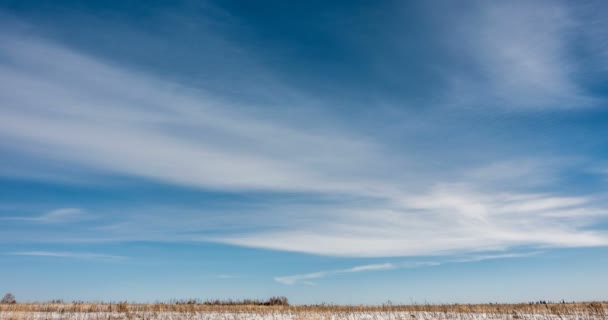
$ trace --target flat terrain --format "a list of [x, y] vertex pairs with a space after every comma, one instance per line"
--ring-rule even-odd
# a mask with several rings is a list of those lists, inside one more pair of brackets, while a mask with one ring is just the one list
[[137, 304], [115, 303], [94, 304], [90, 303], [26, 304], [0, 305], [0, 320], [59, 319], [82, 320], [136, 319], [147, 320], [163, 319], [178, 320], [320, 320], [363, 320], [468, 319], [472, 320], [485, 319], [490, 320], [494, 319], [577, 320], [585, 320], [608, 319], [608, 303], [603, 302], [587, 303], [543, 304], [517, 304], [455, 305], [375, 306], [224, 306], [193, 304]]

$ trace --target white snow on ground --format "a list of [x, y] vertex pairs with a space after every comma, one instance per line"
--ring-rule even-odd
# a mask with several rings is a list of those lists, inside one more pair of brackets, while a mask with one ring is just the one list
[[134, 320], [456, 320], [460, 319], [467, 320], [579, 320], [608, 320], [608, 314], [594, 314], [583, 312], [564, 314], [538, 313], [534, 314], [513, 313], [509, 314], [482, 313], [430, 312], [299, 312], [295, 313], [285, 312], [252, 313], [240, 312], [155, 312], [151, 311], [122, 313], [116, 312], [64, 312], [20, 312], [6, 311], [0, 313], [0, 320], [119, 320], [123, 319]]

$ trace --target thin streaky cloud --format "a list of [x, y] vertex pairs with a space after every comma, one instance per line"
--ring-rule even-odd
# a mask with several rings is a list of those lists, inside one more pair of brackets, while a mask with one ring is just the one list
[[38, 216], [28, 217], [0, 217], [0, 221], [1, 220], [27, 221], [31, 222], [52, 224], [61, 223], [67, 223], [76, 221], [81, 220], [87, 218], [91, 218], [91, 216], [85, 213], [85, 211], [79, 208], [58, 208], [60, 209], [55, 209]]
[[104, 254], [85, 252], [78, 252], [56, 251], [22, 251], [18, 252], [14, 252], [6, 253], [7, 255], [20, 256], [42, 257], [61, 258], [86, 259], [84, 260], [123, 260], [128, 258], [124, 256]]
[[[288, 276], [285, 276], [275, 277], [274, 280], [280, 283], [282, 283], [288, 285], [292, 285], [297, 283], [301, 281], [316, 279], [322, 278], [327, 276], [328, 275], [332, 274], [332, 272], [330, 271], [322, 271], [320, 272], [316, 272], [305, 274], [300, 274]], [[307, 283], [310, 284], [315, 282], [308, 281]]]
[[443, 262], [435, 261], [428, 261], [393, 263], [374, 264], [358, 266], [346, 269], [341, 269], [326, 271], [321, 271], [303, 274], [299, 274], [287, 276], [275, 277], [274, 280], [280, 283], [288, 285], [300, 284], [313, 285], [317, 284], [309, 280], [319, 279], [346, 273], [352, 273], [372, 271], [383, 271], [399, 269], [406, 269], [439, 266], [446, 263], [464, 263], [477, 262], [487, 260], [518, 258], [524, 258], [542, 254], [543, 250], [524, 253], [513, 253], [477, 255], [456, 259], [448, 259]]
[[[333, 178], [342, 166], [359, 168], [373, 160], [372, 145], [348, 134], [327, 135], [293, 128], [286, 124], [233, 114], [230, 107], [213, 98], [187, 90], [178, 93], [165, 89], [171, 85], [159, 80], [115, 68], [53, 44], [29, 39], [18, 39], [5, 35], [0, 49], [14, 59], [12, 64], [0, 66], [3, 71], [0, 80], [16, 90], [3, 86], [0, 97], [17, 103], [2, 108], [2, 125], [0, 131], [11, 149], [50, 159], [76, 163], [93, 169], [137, 176], [178, 184], [229, 190], [346, 191], [356, 186], [340, 177]], [[103, 109], [98, 108], [96, 101], [109, 100], [113, 102]], [[172, 131], [174, 126], [181, 126], [186, 134]], [[139, 105], [132, 105], [132, 95], [138, 95]], [[41, 65], [35, 71], [26, 67], [32, 64]], [[37, 91], [37, 95], [21, 95], [26, 91]], [[148, 141], [148, 148], [141, 148], [141, 141]], [[349, 157], [337, 157], [336, 151]], [[48, 58], [38, 61], [41, 53]], [[108, 92], [98, 92], [101, 85]], [[51, 149], [36, 148], [46, 146], [55, 146]], [[54, 71], [69, 69], [70, 73]], [[78, 89], [78, 95], [69, 94]], [[214, 136], [213, 140], [203, 137]]]
[[[232, 220], [230, 230], [208, 230], [205, 220], [196, 220], [197, 214], [168, 208], [177, 221], [168, 221], [166, 212], [125, 212], [111, 222], [117, 228], [83, 228], [64, 235], [36, 230], [35, 235], [48, 241], [85, 242], [100, 239], [107, 241], [200, 241], [330, 256], [371, 257], [440, 255], [507, 250], [518, 247], [591, 247], [608, 245], [608, 234], [600, 226], [606, 215], [605, 199], [586, 189], [575, 195], [561, 189], [557, 178], [564, 172], [562, 164], [539, 174], [537, 168], [547, 163], [547, 155], [524, 165], [504, 159], [504, 151], [535, 148], [513, 140], [500, 150], [501, 141], [490, 140], [461, 149], [449, 140], [445, 145], [437, 137], [459, 137], [469, 127], [444, 120], [445, 109], [421, 115], [414, 137], [402, 142], [402, 136], [371, 135], [357, 125], [345, 126], [324, 113], [297, 121], [251, 107], [245, 101], [223, 99], [202, 89], [183, 86], [134, 68], [107, 61], [44, 38], [14, 33], [5, 28], [0, 34], [0, 84], [0, 131], [2, 152], [16, 159], [27, 157], [76, 167], [98, 174], [150, 180], [160, 184], [235, 193], [290, 194], [338, 199], [328, 204], [304, 201], [298, 206], [273, 205], [247, 211], [250, 216], [264, 215], [266, 219]], [[475, 125], [488, 117], [494, 102], [514, 107], [518, 115], [536, 114], [528, 109], [554, 108], [569, 113], [584, 98], [571, 71], [576, 68], [562, 46], [569, 42], [562, 31], [570, 28], [568, 8], [557, 4], [550, 12], [544, 3], [507, 6], [491, 2], [469, 12], [484, 28], [457, 30], [453, 38], [473, 41], [472, 52], [463, 52], [479, 70], [482, 81], [473, 81], [456, 73], [457, 83], [472, 90], [453, 90], [470, 107], [461, 112], [473, 115]], [[265, 90], [282, 102], [266, 107], [279, 109], [289, 105], [316, 106], [320, 102], [311, 94], [295, 94], [278, 83], [266, 82]], [[34, 219], [60, 220], [70, 215], [54, 215]], [[15, 232], [20, 240], [33, 237], [29, 232]], [[477, 161], [455, 161], [458, 156]], [[511, 20], [520, 22], [510, 31]], [[474, 136], [486, 136], [484, 129]]]
[[487, 260], [505, 259], [514, 258], [525, 258], [534, 256], [539, 255], [544, 253], [544, 251], [532, 251], [534, 252], [520, 253], [512, 253], [496, 254], [476, 255], [458, 259], [449, 260], [449, 262], [455, 262], [459, 263], [470, 262], [475, 262]]
[[297, 283], [301, 283], [308, 282], [305, 284], [312, 284], [314, 282], [306, 281], [315, 279], [324, 278], [328, 276], [346, 273], [354, 273], [361, 272], [374, 271], [391, 270], [397, 267], [391, 263], [384, 263], [382, 264], [373, 264], [357, 266], [351, 268], [345, 269], [341, 269], [326, 271], [322, 271], [304, 274], [300, 274], [287, 276], [275, 277], [274, 280], [283, 284], [292, 285]]
[[[453, 42], [465, 59], [470, 59], [472, 65], [477, 67], [478, 76], [450, 74], [453, 86], [450, 98], [463, 104], [487, 104], [497, 107], [512, 109], [553, 109], [590, 107], [597, 104], [597, 99], [585, 93], [575, 79], [581, 65], [569, 50], [569, 45], [573, 40], [571, 35], [575, 32], [584, 32], [571, 14], [568, 6], [558, 2], [532, 2], [520, 1], [516, 4], [497, 1], [483, 1], [476, 3], [472, 10], [466, 11], [464, 18], [476, 22], [471, 24], [458, 23], [453, 30], [454, 36], [447, 40]], [[462, 41], [468, 44], [462, 47]]]
[[396, 266], [391, 263], [385, 263], [381, 264], [375, 264], [359, 266], [354, 267], [347, 269], [342, 270], [338, 271], [341, 273], [356, 272], [369, 271], [384, 270], [388, 270], [396, 268], [394, 267]]
[[217, 241], [247, 246], [335, 256], [354, 256], [373, 257], [460, 254], [464, 253], [502, 250], [525, 245], [544, 247], [603, 246], [608, 244], [608, 235], [601, 230], [587, 229], [590, 225], [608, 215], [601, 202], [588, 197], [560, 197], [547, 194], [498, 194], [494, 192], [484, 192], [460, 185], [435, 186], [430, 192], [418, 196], [406, 195], [401, 198], [396, 197], [384, 207], [374, 205], [367, 208], [344, 208], [348, 212], [341, 215], [339, 209], [334, 209], [338, 220], [325, 222], [323, 226], [294, 226], [285, 231], [267, 231], [219, 238]]

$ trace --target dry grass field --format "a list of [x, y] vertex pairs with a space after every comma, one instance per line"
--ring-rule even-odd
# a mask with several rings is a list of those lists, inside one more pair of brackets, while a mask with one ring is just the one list
[[437, 319], [450, 320], [463, 319], [472, 320], [491, 319], [585, 320], [608, 319], [608, 302], [590, 302], [584, 303], [537, 304], [486, 304], [423, 305], [383, 306], [340, 306], [326, 305], [304, 306], [267, 306], [243, 305], [172, 304], [165, 303], [149, 304], [107, 303], [24, 303], [0, 305], [0, 320], [49, 320], [54, 319], [87, 320], [135, 319], [148, 320], [164, 319], [175, 320], [406, 320], [427, 320]]

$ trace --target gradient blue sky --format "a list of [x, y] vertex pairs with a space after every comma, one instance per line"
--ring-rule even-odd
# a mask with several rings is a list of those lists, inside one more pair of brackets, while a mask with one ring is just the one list
[[175, 298], [261, 298], [283, 294], [296, 303], [376, 303], [509, 302], [535, 300], [608, 300], [608, 139], [608, 7], [604, 1], [60, 1], [0, 1], [0, 292], [11, 291], [21, 300], [53, 299], [154, 301]]

